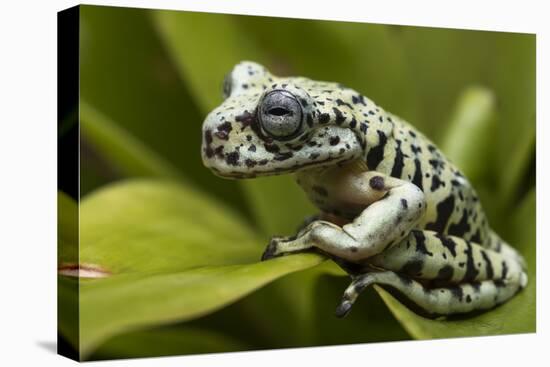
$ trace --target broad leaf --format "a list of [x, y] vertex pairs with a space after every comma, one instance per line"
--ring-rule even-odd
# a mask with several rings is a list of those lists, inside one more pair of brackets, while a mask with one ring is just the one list
[[79, 214], [77, 202], [66, 194], [60, 191], [58, 194], [58, 199], [57, 203], [58, 207], [58, 260], [60, 263], [65, 262], [76, 262], [78, 258], [78, 224]]
[[[101, 129], [100, 141], [90, 140], [83, 130], [81, 146], [81, 157], [82, 163], [80, 192], [84, 195], [93, 189], [118, 178], [148, 175], [149, 172], [157, 176], [165, 166], [171, 166], [167, 172], [172, 176], [174, 170], [188, 182], [242, 211], [246, 211], [246, 203], [237, 182], [227, 181], [222, 185], [217, 185], [211, 172], [204, 167], [200, 158], [201, 128], [204, 115], [197, 107], [187, 84], [181, 82], [176, 69], [158, 36], [150, 17], [151, 10], [143, 9], [82, 5], [80, 9], [80, 98], [107, 119], [113, 129], [106, 128], [104, 120], [97, 123]], [[120, 161], [103, 151], [104, 144], [114, 143], [115, 138], [117, 146], [135, 145], [135, 141], [150, 152], [154, 152], [156, 163], [144, 172], [120, 167]], [[110, 137], [111, 132], [118, 135]], [[124, 131], [123, 135], [116, 133]]]
[[240, 351], [250, 349], [246, 344], [223, 335], [212, 331], [196, 328], [167, 326], [169, 327], [165, 327], [131, 332], [113, 337], [99, 347], [91, 357], [91, 360], [121, 358], [137, 358], [166, 356], [186, 354], [209, 353], [216, 353], [236, 351]]
[[498, 113], [500, 121], [496, 133], [498, 137], [497, 172], [501, 198], [499, 199], [509, 205], [527, 192], [530, 188], [521, 186], [529, 166], [534, 163], [536, 120], [536, 39], [534, 34], [527, 34], [509, 33], [503, 34], [494, 42], [494, 57], [500, 60], [490, 70], [490, 87], [495, 90], [499, 109]]
[[491, 163], [492, 149], [493, 130], [495, 126], [495, 97], [493, 93], [485, 88], [479, 87], [470, 87], [461, 94], [442, 142], [441, 147], [446, 156], [457, 165], [474, 185], [487, 175], [491, 171], [490, 167]]
[[156, 273], [144, 272], [114, 276], [109, 278], [80, 283], [80, 343], [81, 353], [85, 356], [107, 338], [123, 331], [170, 322], [190, 320], [215, 311], [243, 297], [254, 290], [288, 273], [317, 265], [322, 259], [319, 255], [305, 254], [300, 256], [287, 257], [268, 262], [237, 265], [201, 267], [179, 272]]
[[264, 61], [265, 57], [257, 48], [253, 38], [245, 36], [245, 32], [240, 32], [236, 23], [238, 17], [218, 14], [166, 11], [159, 11], [153, 13], [156, 26], [183, 81], [189, 86], [196, 101], [203, 113], [207, 113], [221, 103], [222, 93], [222, 82], [225, 74], [229, 72], [234, 65], [243, 60]]
[[84, 139], [96, 149], [99, 153], [117, 172], [123, 176], [152, 176], [177, 178], [179, 174], [175, 168], [156, 153], [146, 146], [141, 142], [119, 127], [107, 117], [86, 102], [81, 100], [80, 107], [81, 130]]
[[385, 109], [410, 120], [415, 120], [418, 105], [414, 87], [409, 70], [409, 61], [405, 56], [397, 31], [398, 27], [384, 25], [329, 21], [259, 17], [239, 17], [239, 24], [244, 30], [244, 34], [256, 40], [255, 44], [266, 54], [270, 56], [268, 66], [275, 74], [304, 76], [311, 79], [337, 82], [354, 89], [370, 98]]
[[410, 121], [438, 143], [446, 134], [447, 122], [453, 107], [462, 90], [471, 84], [480, 85], [491, 89], [495, 95], [496, 123], [491, 144], [494, 148], [495, 155], [491, 175], [494, 182], [491, 182], [492, 191], [498, 191], [501, 210], [509, 210], [510, 200], [514, 198], [525, 173], [533, 159], [535, 136], [535, 35], [528, 34], [459, 30], [421, 27], [400, 27], [400, 37], [416, 90], [419, 97], [420, 113], [418, 121]]
[[255, 261], [259, 258], [262, 248], [254, 234], [245, 224], [238, 214], [232, 212], [225, 206], [189, 187], [171, 181], [137, 180], [108, 186], [89, 195], [81, 204], [80, 231], [80, 259], [81, 263], [99, 264], [107, 271], [114, 274], [147, 271], [180, 271], [189, 267], [235, 264]]
[[[75, 335], [62, 325], [61, 332], [75, 345], [79, 343], [81, 354], [85, 357], [108, 338], [123, 332], [158, 324], [193, 319], [219, 309], [260, 287], [288, 273], [313, 266], [324, 260], [320, 255], [304, 254], [257, 263], [262, 250], [253, 231], [249, 230], [236, 213], [193, 190], [176, 183], [151, 180], [138, 180], [107, 186], [82, 200], [80, 212], [80, 265], [99, 271], [108, 276], [102, 279], [82, 279], [80, 283], [80, 340], [75, 342]], [[68, 301], [60, 303], [70, 308], [73, 280], [60, 276], [60, 297]], [[67, 325], [68, 321], [59, 324]]]

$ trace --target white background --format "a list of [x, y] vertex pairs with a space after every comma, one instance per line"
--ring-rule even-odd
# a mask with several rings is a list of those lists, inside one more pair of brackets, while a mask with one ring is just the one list
[[[72, 1], [3, 1], [0, 11], [0, 196], [0, 366], [64, 366], [75, 363], [55, 354], [56, 326], [56, 25], [56, 12], [78, 3]], [[103, 362], [107, 366], [142, 366], [273, 365], [302, 363], [337, 366], [387, 366], [412, 365], [477, 366], [540, 365], [548, 363], [549, 336], [548, 265], [550, 240], [547, 227], [549, 200], [545, 187], [550, 187], [546, 158], [548, 149], [544, 142], [548, 138], [548, 72], [550, 67], [548, 32], [549, 12], [542, 1], [397, 1], [381, 0], [312, 2], [279, 0], [273, 1], [94, 1], [90, 3], [128, 6], [285, 16], [290, 17], [348, 20], [383, 23], [537, 33], [537, 197], [538, 201], [537, 250], [538, 267], [537, 292], [537, 334], [418, 342], [400, 342], [262, 352], [255, 352]]]

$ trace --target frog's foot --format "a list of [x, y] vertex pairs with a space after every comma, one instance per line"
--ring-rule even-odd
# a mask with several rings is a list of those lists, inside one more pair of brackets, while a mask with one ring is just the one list
[[261, 261], [265, 261], [271, 259], [275, 257], [282, 256], [279, 254], [278, 256], [277, 251], [277, 246], [278, 240], [276, 240], [280, 237], [273, 237], [264, 251], [261, 257]]
[[289, 243], [291, 244], [295, 242], [297, 237], [295, 236], [286, 237], [284, 236], [275, 236], [271, 238], [271, 239], [263, 254], [262, 253], [261, 261], [265, 261], [274, 258], [283, 256], [289, 252], [294, 252], [292, 251], [285, 251], [287, 248]]
[[288, 237], [276, 236], [272, 238], [262, 256], [262, 261], [292, 253], [300, 252], [314, 247], [315, 241], [312, 240], [310, 234], [313, 229], [322, 226], [331, 226], [338, 227], [328, 222], [315, 220], [304, 227], [297, 235]]
[[352, 282], [345, 291], [343, 296], [341, 302], [337, 308], [335, 314], [337, 317], [342, 318], [346, 316], [350, 312], [353, 305], [357, 299], [360, 293], [368, 286], [374, 283], [375, 278], [369, 275], [371, 273], [366, 273], [352, 278]]

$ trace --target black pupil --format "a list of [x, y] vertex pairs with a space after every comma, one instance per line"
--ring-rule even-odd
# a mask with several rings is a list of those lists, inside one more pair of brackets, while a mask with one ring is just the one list
[[290, 111], [284, 108], [278, 107], [274, 108], [273, 108], [268, 111], [269, 114], [277, 116], [283, 116], [290, 113]]

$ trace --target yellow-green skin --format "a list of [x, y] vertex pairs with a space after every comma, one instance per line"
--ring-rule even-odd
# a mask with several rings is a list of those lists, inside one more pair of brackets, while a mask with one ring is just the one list
[[262, 66], [252, 62], [242, 62], [234, 67], [225, 82], [226, 100], [204, 120], [202, 155], [204, 164], [220, 177], [247, 178], [275, 174], [294, 173], [298, 182], [310, 199], [320, 210], [320, 215], [306, 223], [294, 237], [273, 237], [264, 254], [262, 260], [313, 248], [328, 255], [352, 275], [352, 280], [337, 311], [338, 316], [346, 315], [359, 294], [366, 286], [376, 283], [397, 291], [420, 313], [432, 316], [447, 315], [491, 308], [509, 299], [527, 284], [524, 262], [520, 255], [491, 230], [475, 191], [468, 181], [428, 138], [400, 118], [389, 113], [361, 94], [340, 84], [315, 81], [300, 77], [277, 78]]

